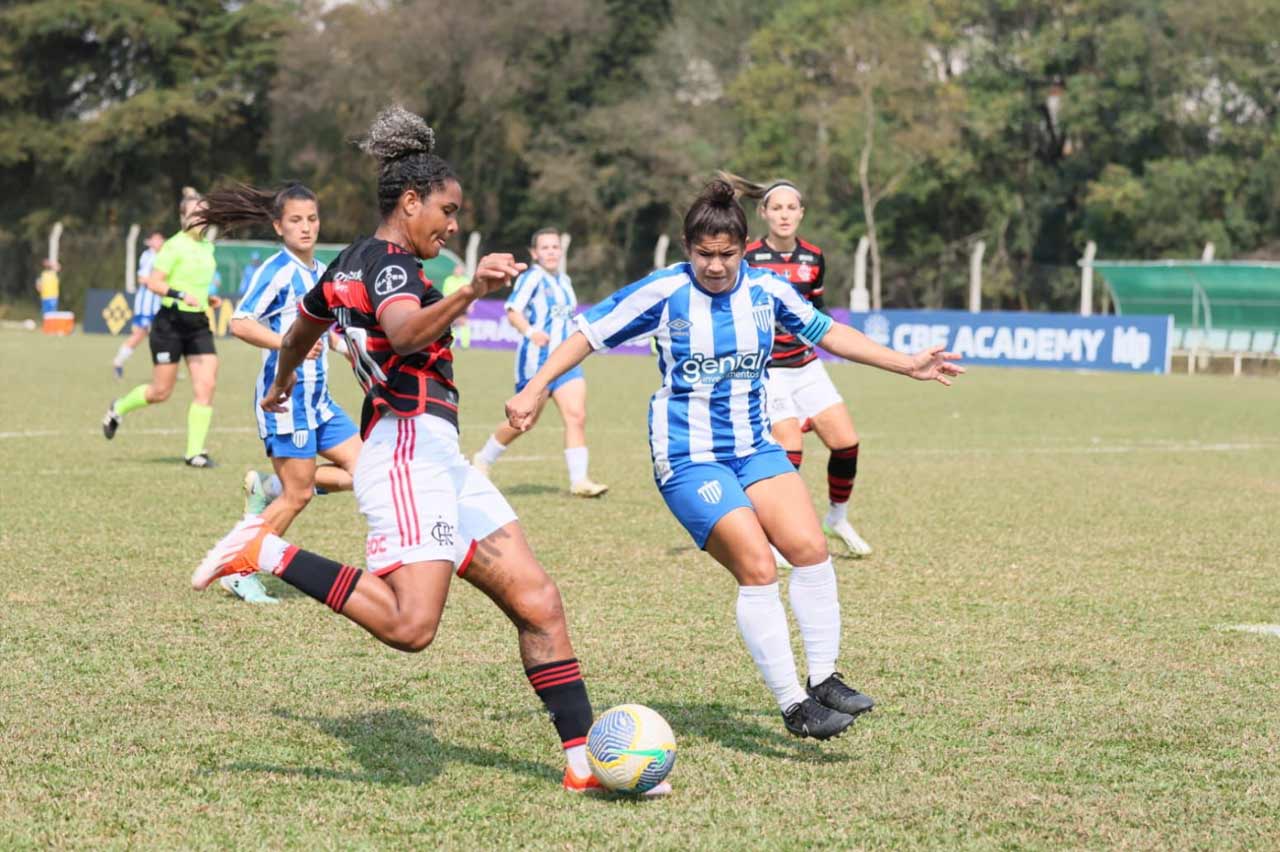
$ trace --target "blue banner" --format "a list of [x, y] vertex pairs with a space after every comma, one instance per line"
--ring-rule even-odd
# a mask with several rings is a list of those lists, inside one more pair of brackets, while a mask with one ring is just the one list
[[982, 365], [1167, 373], [1170, 368], [1173, 322], [1171, 316], [1105, 316], [1089, 317], [1055, 313], [892, 310], [869, 313], [852, 313], [836, 309], [830, 312], [834, 318], [855, 327], [877, 342], [902, 352], [913, 353], [938, 344], [962, 356], [964, 363]]

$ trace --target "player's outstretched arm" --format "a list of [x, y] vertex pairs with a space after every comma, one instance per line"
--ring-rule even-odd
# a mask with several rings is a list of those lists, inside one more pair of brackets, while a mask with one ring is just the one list
[[585, 335], [578, 330], [553, 350], [547, 360], [522, 390], [506, 403], [506, 411], [509, 423], [513, 428], [523, 432], [532, 426], [534, 415], [551, 382], [578, 365], [588, 357], [593, 350]]
[[924, 381], [937, 381], [944, 385], [951, 385], [951, 378], [964, 373], [966, 369], [955, 363], [961, 357], [954, 353], [944, 351], [944, 346], [936, 346], [912, 355], [901, 353], [877, 343], [855, 329], [839, 323], [833, 323], [830, 329], [817, 344], [824, 349], [841, 358], [901, 374]]
[[297, 368], [307, 357], [331, 323], [317, 320], [301, 312], [282, 339], [273, 384], [264, 395], [260, 406], [265, 410], [278, 413], [283, 411], [292, 394]]
[[509, 284], [512, 279], [527, 268], [527, 264], [516, 262], [512, 254], [496, 253], [485, 256], [479, 261], [472, 281], [454, 293], [426, 307], [414, 308], [403, 302], [389, 303], [380, 316], [380, 322], [394, 351], [402, 355], [420, 351], [444, 336], [457, 318], [465, 315], [472, 302]]

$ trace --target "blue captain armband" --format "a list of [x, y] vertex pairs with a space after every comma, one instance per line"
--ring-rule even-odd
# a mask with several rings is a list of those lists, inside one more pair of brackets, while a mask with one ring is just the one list
[[797, 335], [807, 343], [811, 345], [817, 345], [831, 328], [834, 321], [827, 315], [819, 311], [815, 311], [812, 318]]

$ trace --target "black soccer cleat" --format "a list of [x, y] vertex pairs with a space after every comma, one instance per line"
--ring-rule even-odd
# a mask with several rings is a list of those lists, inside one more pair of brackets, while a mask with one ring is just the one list
[[185, 465], [196, 468], [213, 468], [217, 466], [210, 457], [207, 452], [202, 452], [185, 459]]
[[872, 698], [847, 685], [839, 672], [835, 672], [819, 684], [815, 686], [806, 681], [806, 692], [819, 703], [826, 707], [855, 717], [873, 709], [875, 703]]
[[854, 722], [854, 717], [845, 713], [825, 707], [812, 698], [808, 698], [803, 701], [788, 708], [783, 714], [784, 724], [789, 732], [798, 737], [810, 737], [820, 740], [824, 740], [840, 735]]
[[112, 440], [120, 424], [121, 420], [121, 416], [115, 411], [115, 401], [113, 401], [102, 421], [102, 429], [104, 437], [108, 440]]

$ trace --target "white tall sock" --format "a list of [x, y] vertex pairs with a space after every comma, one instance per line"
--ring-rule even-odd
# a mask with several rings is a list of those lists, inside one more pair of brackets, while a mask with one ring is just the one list
[[273, 574], [278, 570], [289, 545], [285, 540], [273, 534], [268, 534], [263, 540], [259, 553], [259, 571]]
[[588, 470], [588, 460], [589, 452], [586, 446], [566, 449], [564, 452], [571, 485], [586, 479]]
[[585, 777], [591, 774], [590, 766], [587, 757], [585, 744], [581, 744], [564, 749], [567, 765], [576, 777]]
[[848, 506], [848, 502], [843, 503], [830, 503], [825, 519], [828, 526], [833, 526], [838, 523], [847, 519]]
[[778, 582], [763, 586], [740, 586], [736, 609], [737, 621], [743, 640], [765, 681], [783, 711], [808, 697], [797, 678], [786, 616], [779, 594]]
[[113, 366], [118, 367], [122, 367], [132, 354], [134, 349], [126, 344], [121, 344], [113, 361]]
[[817, 565], [793, 568], [789, 586], [790, 603], [802, 636], [807, 660], [809, 682], [813, 685], [820, 683], [834, 673], [840, 644], [841, 622], [835, 573], [830, 558]]
[[481, 459], [489, 464], [496, 463], [507, 447], [496, 440], [495, 436], [491, 435], [482, 449], [479, 454]]

